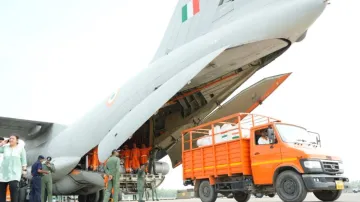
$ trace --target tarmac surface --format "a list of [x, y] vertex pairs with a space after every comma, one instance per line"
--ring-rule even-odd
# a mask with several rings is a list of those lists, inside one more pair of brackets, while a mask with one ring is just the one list
[[[360, 200], [360, 193], [355, 194], [353, 193], [343, 193], [342, 196], [335, 202], [359, 202]], [[280, 198], [276, 196], [273, 198], [265, 197], [261, 198], [257, 198], [253, 197], [248, 201], [251, 202], [283, 202], [279, 199]], [[177, 202], [181, 201], [190, 202], [201, 202], [201, 200], [199, 199], [180, 199], [176, 200], [163, 200], [161, 201], [168, 202]], [[321, 200], [319, 200], [311, 193], [309, 193], [305, 201], [303, 202], [318, 202]], [[216, 202], [220, 202], [235, 201], [234, 199], [220, 198], [219, 197], [216, 201]]]

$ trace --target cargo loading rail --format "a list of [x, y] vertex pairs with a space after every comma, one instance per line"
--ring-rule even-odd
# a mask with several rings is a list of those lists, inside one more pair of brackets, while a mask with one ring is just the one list
[[[119, 187], [123, 194], [127, 195], [128, 194], [137, 194], [137, 183], [138, 177], [137, 179], [137, 174], [120, 174], [120, 183]], [[146, 174], [145, 177], [145, 189], [157, 188], [164, 180], [165, 179], [165, 175], [159, 174], [153, 175], [155, 174]]]

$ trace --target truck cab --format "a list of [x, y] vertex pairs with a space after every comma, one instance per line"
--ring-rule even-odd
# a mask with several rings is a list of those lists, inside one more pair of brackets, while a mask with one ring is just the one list
[[310, 191], [317, 197], [322, 201], [335, 201], [340, 197], [343, 189], [348, 188], [349, 179], [343, 175], [344, 171], [343, 163], [340, 157], [324, 151], [321, 147], [320, 134], [308, 131], [302, 127], [291, 124], [284, 123], [277, 119], [261, 115], [238, 113], [182, 131], [182, 156], [184, 185], [194, 185], [195, 196], [200, 198], [203, 202], [214, 202], [219, 193], [229, 198], [233, 197], [237, 202], [245, 202], [249, 200], [251, 195], [266, 195], [273, 198], [276, 194], [285, 202], [302, 202]]
[[[340, 157], [327, 153], [321, 148], [320, 135], [308, 131], [304, 128], [299, 126], [278, 122], [274, 122], [252, 128], [250, 141], [251, 147], [251, 162], [254, 184], [261, 185], [277, 184], [279, 189], [285, 195], [294, 191], [291, 187], [281, 186], [282, 181], [301, 179], [307, 191], [314, 192], [315, 196], [321, 200], [326, 201], [335, 200], [340, 196], [341, 192], [347, 185], [348, 179], [342, 175], [344, 172], [343, 163]], [[279, 178], [279, 174], [286, 170], [287, 175], [283, 174]], [[260, 141], [265, 138], [267, 141]]]

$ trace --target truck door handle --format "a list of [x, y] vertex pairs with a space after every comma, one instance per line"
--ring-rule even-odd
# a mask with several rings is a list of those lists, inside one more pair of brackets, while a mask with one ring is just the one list
[[261, 153], [257, 152], [253, 155], [259, 155]]

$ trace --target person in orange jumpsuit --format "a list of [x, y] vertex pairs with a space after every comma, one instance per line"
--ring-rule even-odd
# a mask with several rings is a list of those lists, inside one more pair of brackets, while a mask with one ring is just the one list
[[131, 166], [133, 170], [133, 171], [137, 171], [140, 167], [140, 161], [139, 163], [140, 157], [140, 152], [139, 147], [138, 149], [136, 145], [134, 142], [133, 147], [131, 151], [131, 158], [132, 162]]
[[145, 144], [143, 144], [141, 145], [140, 154], [140, 164], [143, 165], [146, 163], [147, 163], [149, 155], [149, 153], [151, 149], [151, 147], [147, 148], [146, 148]]
[[119, 158], [125, 160], [125, 150], [123, 149], [121, 149], [119, 153]]
[[131, 164], [130, 163], [131, 150], [129, 150], [127, 145], [124, 146], [123, 154], [122, 152], [125, 166], [125, 169], [127, 173], [130, 173]]
[[120, 165], [124, 167], [125, 169], [125, 153], [124, 148], [121, 148], [119, 152], [119, 157], [121, 161], [120, 160]]

